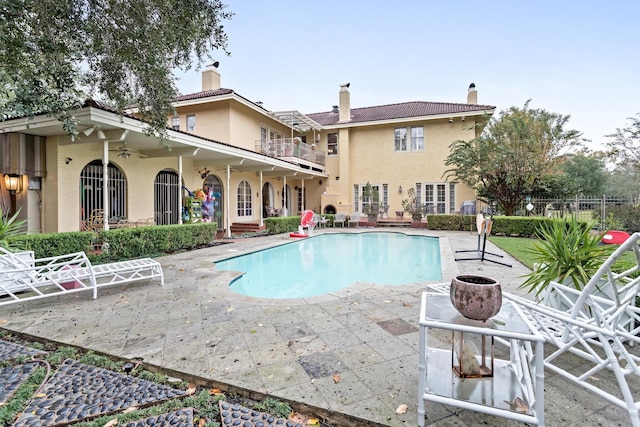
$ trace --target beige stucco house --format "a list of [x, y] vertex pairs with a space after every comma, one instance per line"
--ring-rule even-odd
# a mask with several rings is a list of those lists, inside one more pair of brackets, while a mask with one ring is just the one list
[[262, 224], [264, 217], [272, 215], [295, 215], [306, 208], [321, 213], [353, 213], [362, 211], [362, 187], [368, 182], [378, 189], [387, 214], [399, 210], [409, 188], [415, 187], [421, 202], [431, 207], [433, 213], [453, 213], [459, 211], [461, 202], [475, 197], [471, 189], [459, 183], [447, 182], [443, 176], [449, 144], [458, 139], [472, 139], [479, 130], [475, 125], [494, 113], [496, 107], [477, 104], [477, 93], [473, 84], [469, 88], [466, 103], [415, 102], [351, 109], [349, 85], [343, 85], [337, 94], [338, 104], [328, 112], [304, 114], [297, 111], [273, 112], [229, 89], [222, 88], [220, 74], [216, 68], [210, 67], [202, 72], [202, 92], [179, 96], [175, 103], [176, 114], [168, 119], [168, 148], [162, 147], [156, 137], [145, 135], [144, 124], [132, 114], [121, 117], [109, 108], [91, 100], [74, 113], [81, 134], [72, 139], [56, 119], [45, 115], [0, 121], [0, 155], [1, 161], [0, 202], [3, 212], [20, 210], [20, 216], [27, 219], [29, 233], [84, 230], [99, 214], [102, 228], [113, 227], [124, 221], [152, 221], [158, 224], [180, 223], [183, 219], [185, 195], [200, 188], [211, 188], [215, 197], [214, 218], [228, 234], [234, 223]]

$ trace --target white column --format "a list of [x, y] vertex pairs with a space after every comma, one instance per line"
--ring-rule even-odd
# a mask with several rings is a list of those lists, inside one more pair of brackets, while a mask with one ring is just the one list
[[178, 158], [178, 213], [179, 217], [178, 220], [178, 224], [183, 224], [183, 217], [182, 213], [183, 209], [182, 197], [183, 193], [182, 186], [183, 162], [182, 155], [179, 155]]
[[110, 212], [109, 195], [110, 191], [109, 186], [108, 166], [109, 162], [109, 143], [105, 140], [103, 143], [103, 230], [109, 230], [109, 210]]
[[261, 228], [264, 224], [264, 219], [263, 214], [264, 216], [263, 195], [263, 172], [261, 169], [259, 172], [259, 180], [260, 184], [259, 197], [260, 214], [259, 219], [260, 217], [259, 224]]
[[226, 237], [230, 238], [231, 234], [230, 225], [231, 225], [230, 218], [230, 177], [231, 169], [229, 163], [226, 167], [226, 184], [225, 199], [226, 214], [225, 223], [226, 233]]

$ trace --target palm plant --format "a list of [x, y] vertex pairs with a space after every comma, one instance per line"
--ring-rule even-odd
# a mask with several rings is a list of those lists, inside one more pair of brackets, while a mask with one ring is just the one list
[[537, 232], [540, 240], [534, 243], [532, 248], [526, 251], [530, 255], [535, 267], [532, 272], [524, 276], [528, 279], [520, 285], [520, 289], [526, 289], [538, 296], [552, 281], [569, 284], [579, 290], [583, 288], [597, 270], [616, 248], [611, 245], [604, 245], [600, 242], [604, 233], [593, 233], [592, 228], [593, 223], [587, 224], [579, 222], [574, 216], [570, 219], [556, 220], [542, 223]]
[[6, 249], [10, 249], [13, 246], [18, 246], [11, 242], [10, 239], [20, 235], [25, 234], [27, 221], [25, 220], [18, 220], [18, 218], [20, 211], [17, 212], [12, 216], [5, 215], [0, 207], [0, 246]]

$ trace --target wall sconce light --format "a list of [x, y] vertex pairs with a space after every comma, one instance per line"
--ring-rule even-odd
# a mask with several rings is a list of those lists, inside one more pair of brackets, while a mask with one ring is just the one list
[[72, 158], [68, 157], [66, 157], [65, 162], [67, 165], [73, 160]]
[[202, 168], [202, 169], [197, 172], [200, 174], [201, 179], [206, 179], [208, 175], [209, 177], [210, 171], [205, 167]]
[[336, 176], [335, 180], [336, 178], [336, 181], [339, 181], [340, 177], [338, 176]]
[[401, 184], [398, 189], [398, 193], [402, 193], [403, 190]]
[[295, 186], [294, 189], [297, 190], [300, 188], [297, 186]]
[[4, 177], [7, 190], [13, 195], [21, 193], [23, 189], [22, 182], [22, 176], [14, 174], [5, 174]]
[[319, 185], [322, 185], [322, 180], [319, 180]]
[[453, 118], [449, 118], [449, 121], [448, 121], [451, 125], [453, 122]]
[[461, 119], [462, 123], [463, 122], [465, 121], [465, 117], [463, 116]]

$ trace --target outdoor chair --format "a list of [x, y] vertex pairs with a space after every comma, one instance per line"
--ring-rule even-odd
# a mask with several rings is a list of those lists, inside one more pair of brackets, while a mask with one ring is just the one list
[[165, 284], [161, 264], [151, 258], [145, 258], [94, 265], [90, 261], [84, 252], [80, 252], [45, 258], [34, 258], [33, 252], [28, 251], [14, 253], [0, 247], [0, 306], [20, 302], [80, 291], [87, 289], [93, 289], [93, 299], [97, 299], [97, 288], [105, 286], [123, 284], [160, 277], [161, 285]]
[[[551, 282], [544, 296], [537, 302], [503, 291], [503, 297], [516, 303], [546, 339], [547, 351], [544, 366], [573, 384], [589, 391], [626, 410], [634, 427], [640, 427], [639, 411], [640, 407], [640, 357], [636, 346], [640, 344], [640, 309], [635, 305], [640, 291], [640, 233], [635, 233], [620, 246], [602, 265], [581, 292], [570, 285]], [[633, 253], [634, 265], [619, 274], [612, 271], [613, 265], [627, 252]], [[614, 387], [606, 387], [600, 377], [612, 371]], [[431, 291], [449, 292], [447, 284], [429, 285]], [[579, 357], [583, 363], [576, 363], [575, 355]], [[633, 387], [628, 382], [633, 380]]]
[[356, 228], [358, 227], [359, 223], [360, 214], [357, 212], [355, 212], [350, 215], [348, 220], [347, 225], [349, 227], [352, 225], [350, 224], [355, 224]]
[[334, 218], [333, 225], [335, 227], [338, 225], [342, 226], [340, 227], [345, 227], [346, 219], [346, 214], [342, 213], [337, 213]]
[[315, 215], [314, 218], [314, 220], [319, 228], [325, 228], [327, 223], [328, 223], [328, 219], [324, 216], [319, 215]]
[[[635, 233], [616, 250], [601, 266], [581, 292], [569, 285], [552, 282], [544, 299], [537, 302], [506, 293], [505, 297], [517, 303], [533, 321], [548, 342], [554, 349], [545, 359], [545, 367], [573, 383], [590, 391], [627, 411], [633, 426], [640, 427], [640, 391], [637, 386], [630, 387], [628, 380], [640, 381], [640, 357], [631, 351], [633, 346], [640, 343], [640, 309], [635, 305], [640, 291], [640, 233]], [[598, 373], [605, 370], [612, 371], [618, 384], [618, 390], [605, 390], [599, 386]], [[611, 268], [627, 251], [632, 251], [635, 264], [621, 273], [614, 273]], [[581, 357], [586, 363], [579, 367], [573, 366], [571, 371], [566, 370], [567, 364], [562, 365], [563, 355], [569, 354]]]

